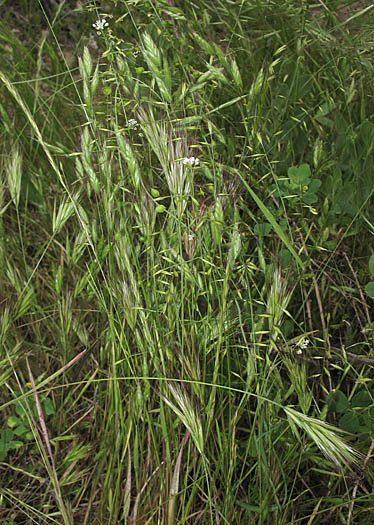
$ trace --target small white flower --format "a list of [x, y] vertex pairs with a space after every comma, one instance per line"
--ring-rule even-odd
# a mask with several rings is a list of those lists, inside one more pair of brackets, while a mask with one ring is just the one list
[[187, 239], [189, 240], [187, 241], [192, 241], [194, 239], [194, 235], [192, 234], [188, 234]]
[[297, 344], [298, 349], [296, 353], [298, 354], [302, 354], [302, 351], [306, 349], [308, 346], [310, 342], [311, 341], [307, 338], [302, 338]]
[[192, 166], [198, 166], [199, 164], [200, 163], [198, 158], [196, 157], [189, 157], [191, 158], [186, 157], [183, 159], [183, 163], [184, 165], [189, 164]]
[[106, 27], [109, 25], [105, 18], [101, 19], [99, 19], [93, 24], [92, 25], [97, 31], [101, 31]]
[[129, 128], [134, 128], [138, 127], [138, 122], [134, 119], [129, 119], [127, 126]]

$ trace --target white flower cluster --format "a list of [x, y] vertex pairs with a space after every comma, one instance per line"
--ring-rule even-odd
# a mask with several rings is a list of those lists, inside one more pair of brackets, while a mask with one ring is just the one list
[[101, 31], [106, 27], [109, 25], [105, 18], [101, 19], [99, 19], [93, 24], [92, 25], [96, 31]]
[[137, 128], [139, 124], [138, 123], [135, 119], [129, 119], [127, 126], [129, 128]]
[[301, 353], [302, 355], [302, 351], [306, 349], [310, 342], [311, 341], [307, 338], [302, 338], [297, 344], [298, 349], [296, 353], [300, 355]]
[[200, 163], [198, 158], [196, 157], [189, 157], [191, 158], [186, 157], [183, 159], [183, 163], [184, 165], [189, 164], [192, 166], [198, 166], [199, 164]]

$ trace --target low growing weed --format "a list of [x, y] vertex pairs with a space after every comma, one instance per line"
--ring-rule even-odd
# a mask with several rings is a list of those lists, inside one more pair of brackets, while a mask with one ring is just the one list
[[338, 426], [344, 430], [353, 434], [368, 433], [372, 438], [374, 430], [374, 407], [372, 398], [367, 390], [362, 390], [354, 394], [349, 401], [343, 391], [337, 390], [328, 394], [327, 401], [329, 410], [338, 415]]
[[[7, 428], [0, 430], [0, 461], [6, 460], [7, 456], [10, 451], [18, 449], [33, 440], [32, 424], [29, 417], [31, 417], [38, 422], [38, 413], [36, 405], [33, 401], [20, 400], [15, 402], [12, 407], [15, 413], [7, 418]], [[55, 414], [55, 410], [50, 399], [45, 396], [40, 396], [40, 402], [44, 416], [47, 417]], [[16, 399], [20, 394], [20, 392], [14, 391], [13, 395]]]

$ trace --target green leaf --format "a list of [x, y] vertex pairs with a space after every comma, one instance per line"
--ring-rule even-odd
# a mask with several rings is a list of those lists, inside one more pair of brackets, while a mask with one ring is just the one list
[[360, 430], [360, 422], [359, 417], [356, 413], [351, 410], [349, 410], [339, 421], [339, 427], [348, 432], [355, 433], [359, 432]]
[[370, 297], [374, 297], [374, 282], [370, 281], [372, 282], [367, 283], [365, 287], [365, 291]]
[[303, 195], [302, 199], [305, 203], [310, 205], [314, 203], [319, 200], [315, 194], [308, 191], [308, 192]]
[[54, 415], [55, 414], [55, 410], [52, 403], [50, 399], [46, 397], [42, 401], [42, 405], [44, 414], [48, 416], [50, 415]]
[[8, 426], [12, 429], [17, 426], [17, 425], [22, 424], [22, 420], [16, 416], [10, 416], [7, 421]]
[[12, 440], [14, 436], [14, 432], [12, 430], [8, 429], [4, 429], [0, 434], [0, 452], [7, 452], [11, 447]]
[[372, 404], [372, 400], [370, 395], [368, 391], [364, 390], [355, 394], [351, 400], [351, 404], [352, 408], [365, 408], [371, 405]]
[[[260, 507], [256, 505], [252, 505], [245, 502], [237, 501], [236, 502], [238, 505], [246, 510], [253, 512], [258, 512], [258, 513], [262, 511], [264, 507]], [[269, 512], [273, 512], [281, 509], [282, 508], [281, 504], [274, 504], [266, 506], [266, 510]]]
[[312, 74], [307, 73], [301, 74], [297, 71], [295, 71], [295, 75], [294, 80], [292, 83], [292, 87], [290, 95], [292, 102], [302, 98], [306, 97], [313, 87], [314, 82]]
[[254, 227], [254, 233], [259, 236], [261, 237], [266, 236], [269, 234], [272, 228], [272, 225], [268, 223], [257, 223]]
[[280, 252], [280, 258], [282, 267], [286, 269], [287, 268], [288, 268], [291, 262], [291, 253], [286, 249], [282, 249]]
[[282, 323], [281, 327], [281, 331], [285, 339], [289, 338], [294, 332], [295, 328], [295, 324], [292, 320], [288, 319], [287, 319]]
[[349, 407], [349, 402], [345, 394], [339, 390], [337, 391], [330, 392], [327, 398], [327, 403], [330, 411], [334, 412], [339, 413], [345, 412]]
[[298, 167], [290, 167], [288, 170], [288, 175], [292, 183], [302, 186], [308, 185], [310, 181], [311, 177], [311, 175], [310, 168], [308, 164], [303, 164]]
[[27, 412], [27, 408], [26, 404], [24, 400], [21, 400], [17, 402], [15, 406], [16, 412], [19, 416], [24, 417]]
[[364, 414], [363, 417], [363, 423], [360, 428], [360, 432], [369, 432], [372, 434], [374, 431], [374, 421], [370, 418], [366, 418]]
[[321, 184], [321, 180], [317, 179], [312, 179], [314, 180], [311, 180], [308, 186], [308, 192], [314, 193], [320, 188]]
[[372, 255], [369, 260], [369, 271], [371, 276], [374, 277], [374, 255]]
[[237, 501], [237, 505], [238, 505], [246, 510], [251, 512], [255, 512], [259, 513], [261, 511], [261, 507], [260, 507], [256, 505], [251, 505], [245, 502]]
[[17, 426], [14, 430], [14, 434], [18, 436], [23, 436], [29, 431], [29, 427], [26, 427], [22, 422], [21, 424]]
[[4, 429], [0, 434], [0, 457], [5, 458], [9, 450], [14, 448], [18, 448], [23, 445], [23, 443], [18, 441], [14, 441], [13, 439], [14, 435], [13, 431], [9, 429]]
[[[209, 115], [227, 107], [237, 103], [239, 101], [247, 97], [247, 94], [245, 94], [237, 97], [226, 102], [215, 108], [207, 113], [207, 115]], [[213, 70], [211, 67], [210, 71], [215, 72], [217, 77], [219, 73], [219, 70], [215, 69]], [[222, 79], [226, 80], [226, 78], [222, 75], [221, 79]]]

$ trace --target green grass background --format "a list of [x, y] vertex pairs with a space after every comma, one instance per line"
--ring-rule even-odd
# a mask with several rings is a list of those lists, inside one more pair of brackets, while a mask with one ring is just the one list
[[[373, 3], [344, 0], [193, 0], [115, 0], [103, 2], [0, 1], [0, 522], [4, 524], [295, 524], [372, 524], [374, 423], [372, 392], [374, 261], [373, 168], [374, 164], [373, 75]], [[99, 32], [91, 25], [105, 17], [107, 25]], [[196, 166], [182, 161], [192, 157], [200, 159]]]

